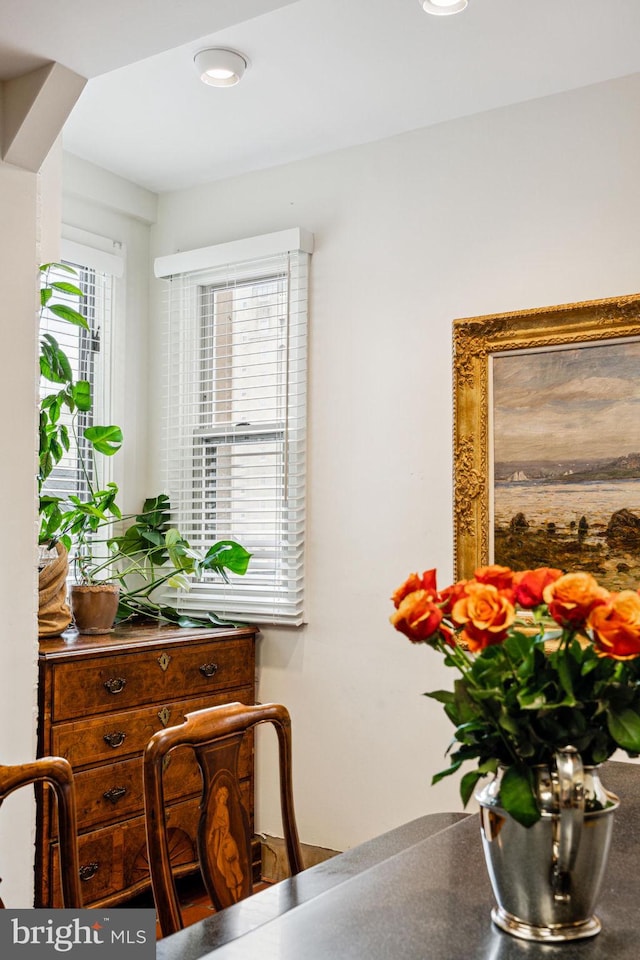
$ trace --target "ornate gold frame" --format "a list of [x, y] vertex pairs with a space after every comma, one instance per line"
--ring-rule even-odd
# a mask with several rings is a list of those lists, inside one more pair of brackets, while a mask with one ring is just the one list
[[490, 563], [490, 450], [489, 370], [491, 354], [502, 352], [611, 340], [640, 336], [640, 294], [629, 296], [456, 320], [453, 324], [454, 416], [454, 553], [457, 579], [469, 578], [478, 566]]

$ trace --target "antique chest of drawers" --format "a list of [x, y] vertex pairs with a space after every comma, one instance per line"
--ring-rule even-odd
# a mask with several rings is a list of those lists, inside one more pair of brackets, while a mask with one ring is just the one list
[[[122, 626], [103, 637], [80, 636], [72, 632], [40, 643], [39, 668], [39, 755], [62, 755], [72, 763], [76, 782], [78, 807], [80, 871], [85, 905], [93, 907], [123, 902], [149, 885], [142, 786], [141, 754], [149, 738], [159, 728], [183, 722], [185, 713], [234, 700], [249, 703], [255, 700], [255, 628], [182, 629], [169, 626]], [[172, 859], [178, 875], [196, 868], [195, 838], [201, 782], [200, 773], [188, 748], [173, 751], [165, 778]], [[55, 817], [51, 817], [49, 796], [37, 824], [36, 855], [36, 906], [61, 906]], [[253, 739], [248, 737], [241, 756], [241, 787], [253, 823]]]

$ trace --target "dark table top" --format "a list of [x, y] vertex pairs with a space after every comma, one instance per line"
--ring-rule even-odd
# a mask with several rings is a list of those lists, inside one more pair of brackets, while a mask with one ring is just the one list
[[494, 902], [482, 851], [478, 818], [441, 813], [416, 820], [292, 878], [157, 943], [158, 960], [197, 960], [206, 956], [222, 960], [459, 960], [640, 960], [640, 765], [610, 762], [603, 769], [602, 782], [622, 798], [616, 816], [609, 864], [597, 912], [604, 929], [594, 938], [555, 945], [523, 942], [495, 928], [489, 915]]

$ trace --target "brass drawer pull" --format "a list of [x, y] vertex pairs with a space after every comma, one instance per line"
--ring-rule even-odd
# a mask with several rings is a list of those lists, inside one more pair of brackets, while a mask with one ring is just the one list
[[105, 681], [104, 685], [108, 692], [115, 695], [122, 692], [126, 684], [126, 678], [117, 677], [115, 678], [111, 678]]
[[200, 666], [199, 669], [200, 673], [205, 677], [212, 677], [216, 673], [218, 669], [218, 665], [214, 663], [207, 663]]
[[79, 871], [80, 879], [85, 882], [93, 878], [97, 872], [99, 868], [99, 862], [93, 861], [89, 863], [81, 866]]
[[116, 731], [104, 735], [103, 738], [104, 740], [110, 747], [115, 748], [119, 746], [124, 742], [126, 735], [123, 731]]
[[109, 791], [104, 792], [103, 797], [108, 800], [115, 805], [119, 799], [125, 795], [127, 791], [125, 787], [121, 786], [113, 786]]

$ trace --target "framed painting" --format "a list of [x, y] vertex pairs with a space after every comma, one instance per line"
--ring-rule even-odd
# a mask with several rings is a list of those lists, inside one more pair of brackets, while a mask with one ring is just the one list
[[640, 582], [640, 294], [631, 296], [457, 320], [453, 323], [454, 402], [454, 523], [456, 578], [469, 578], [478, 567], [493, 562], [517, 570], [541, 566], [590, 571], [608, 590], [637, 587]]

